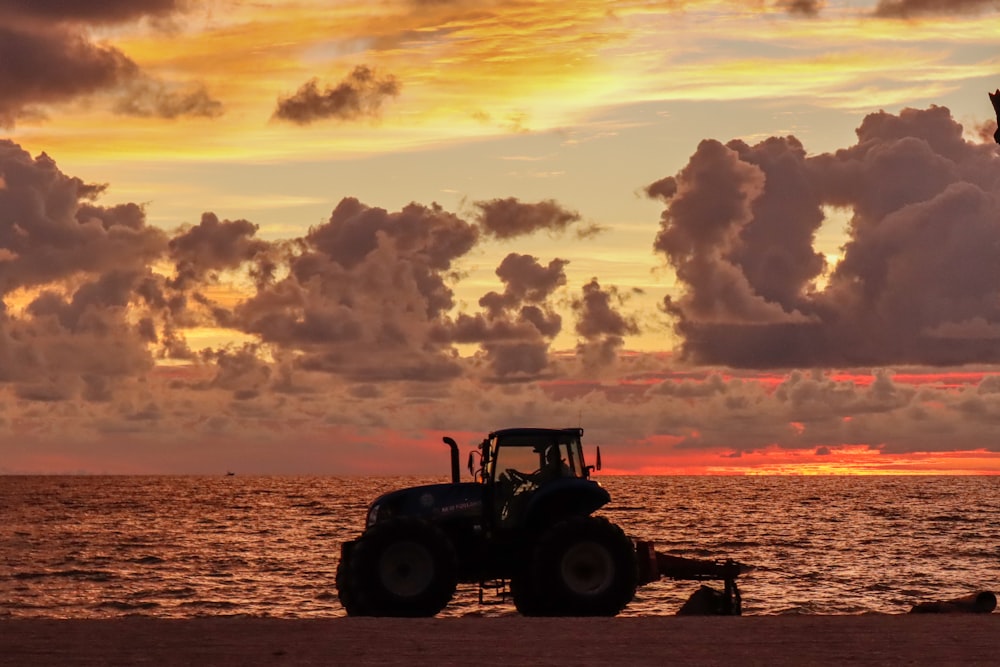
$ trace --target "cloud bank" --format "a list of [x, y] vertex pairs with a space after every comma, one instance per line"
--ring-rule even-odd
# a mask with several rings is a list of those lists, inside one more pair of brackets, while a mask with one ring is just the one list
[[[795, 137], [773, 138], [758, 143], [703, 141], [680, 174], [650, 185], [647, 192], [667, 202], [654, 246], [676, 270], [684, 289], [679, 296], [666, 298], [665, 307], [675, 318], [684, 354], [695, 362], [759, 368], [909, 364], [941, 365], [1000, 361], [1000, 267], [994, 257], [1000, 242], [1000, 163], [994, 145], [967, 142], [946, 107], [903, 110], [898, 116], [882, 112], [869, 115], [857, 130], [858, 144], [833, 153], [810, 156]], [[814, 238], [831, 207], [851, 212], [842, 261], [831, 267], [813, 247]]]
[[[566, 234], [586, 228], [583, 216], [550, 199], [527, 203], [508, 196], [473, 203], [466, 214], [416, 202], [392, 211], [345, 196], [322, 222], [295, 239], [262, 240], [253, 221], [226, 219], [207, 209], [198, 222], [167, 231], [150, 225], [142, 205], [100, 205], [106, 187], [67, 175], [45, 154], [32, 157], [12, 141], [0, 141], [0, 389], [9, 399], [0, 415], [0, 434], [25, 451], [53, 439], [137, 461], [138, 452], [171, 451], [158, 469], [179, 470], [205, 447], [220, 447], [281, 471], [290, 432], [300, 448], [317, 448], [338, 465], [384, 459], [370, 449], [400, 447], [399, 424], [413, 428], [413, 440], [441, 430], [471, 439], [498, 424], [584, 424], [594, 443], [614, 443], [621, 469], [648, 470], [689, 460], [719, 464], [801, 455], [834, 459], [849, 445], [885, 461], [910, 452], [994, 451], [1000, 396], [995, 368], [1000, 352], [1000, 157], [987, 138], [969, 139], [945, 107], [869, 114], [858, 127], [856, 144], [814, 156], [794, 136], [774, 137], [758, 142], [703, 140], [680, 171], [649, 184], [646, 192], [665, 206], [651, 247], [675, 270], [679, 286], [662, 303], [681, 343], [675, 354], [628, 353], [628, 339], [651, 321], [631, 307], [631, 289], [596, 275], [575, 283], [567, 259], [530, 253], [532, 234]], [[495, 269], [496, 281], [471, 306], [455, 301], [464, 265], [484, 242], [511, 247]], [[849, 220], [841, 256], [828, 258], [816, 248], [816, 236], [835, 209]], [[553, 349], [553, 340], [569, 331], [577, 340], [572, 350]], [[200, 343], [202, 330], [223, 332], [230, 342]], [[964, 364], [961, 371], [928, 374], [922, 369], [943, 364]], [[393, 461], [438, 469], [409, 454]]]

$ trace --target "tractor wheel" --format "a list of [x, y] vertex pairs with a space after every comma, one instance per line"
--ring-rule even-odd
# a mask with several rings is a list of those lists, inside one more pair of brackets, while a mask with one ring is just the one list
[[586, 516], [569, 518], [554, 525], [542, 535], [534, 551], [531, 564], [532, 578], [537, 585], [536, 596], [544, 607], [544, 615], [579, 616], [616, 616], [634, 597], [638, 579], [638, 570], [633, 543], [620, 528], [603, 517]]
[[341, 557], [338, 563], [336, 573], [336, 585], [338, 593], [338, 597], [341, 604], [348, 616], [367, 616], [371, 614], [359, 603], [350, 575], [351, 551], [346, 550], [342, 550]]
[[347, 588], [351, 590], [358, 606], [366, 615], [404, 617], [431, 617], [441, 611], [452, 598], [457, 584], [457, 556], [450, 541], [441, 529], [422, 519], [402, 517], [374, 525], [358, 539], [352, 551], [349, 564], [350, 584]]
[[509, 585], [511, 594], [515, 608], [522, 616], [543, 616], [548, 615], [539, 591], [528, 567], [521, 567], [511, 577]]

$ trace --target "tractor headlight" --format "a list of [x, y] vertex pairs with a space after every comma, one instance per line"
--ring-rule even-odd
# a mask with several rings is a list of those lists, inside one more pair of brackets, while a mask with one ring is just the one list
[[366, 528], [371, 526], [377, 523], [380, 509], [380, 504], [373, 504], [368, 513], [366, 521]]

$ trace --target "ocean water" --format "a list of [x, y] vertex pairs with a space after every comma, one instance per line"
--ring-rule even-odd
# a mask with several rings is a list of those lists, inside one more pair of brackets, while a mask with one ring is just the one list
[[[359, 533], [368, 502], [382, 491], [443, 479], [413, 478], [261, 477], [30, 477], [0, 476], [0, 617], [100, 618], [135, 614], [166, 617], [237, 615], [280, 617], [333, 617], [343, 615], [334, 582], [340, 542]], [[733, 558], [753, 567], [739, 579], [745, 615], [903, 613], [919, 601], [946, 599], [982, 590], [1000, 591], [1000, 477], [597, 477], [614, 499], [602, 512], [636, 538], [654, 540], [661, 552], [696, 558]], [[699, 582], [660, 581], [641, 588], [624, 616], [673, 615]], [[477, 586], [462, 586], [443, 616], [515, 614], [512, 604], [488, 590], [481, 605]]]

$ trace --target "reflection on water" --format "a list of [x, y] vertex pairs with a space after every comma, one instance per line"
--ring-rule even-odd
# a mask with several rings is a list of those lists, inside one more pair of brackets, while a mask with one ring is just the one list
[[[383, 491], [441, 478], [221, 477], [0, 477], [0, 616], [93, 617], [139, 614], [162, 616], [231, 615], [310, 617], [343, 615], [333, 582], [340, 543], [359, 532], [368, 502]], [[950, 598], [977, 590], [1000, 590], [1000, 564], [995, 553], [1000, 539], [1000, 507], [996, 477], [600, 477], [615, 501], [602, 511], [634, 537], [654, 540], [662, 552], [701, 558], [731, 557], [755, 567], [740, 579], [745, 614], [854, 614], [868, 612], [903, 613], [918, 600]], [[698, 583], [665, 581], [642, 588], [623, 615], [672, 615]], [[510, 602], [480, 606], [476, 587], [463, 587], [444, 615], [503, 615], [515, 613]]]

